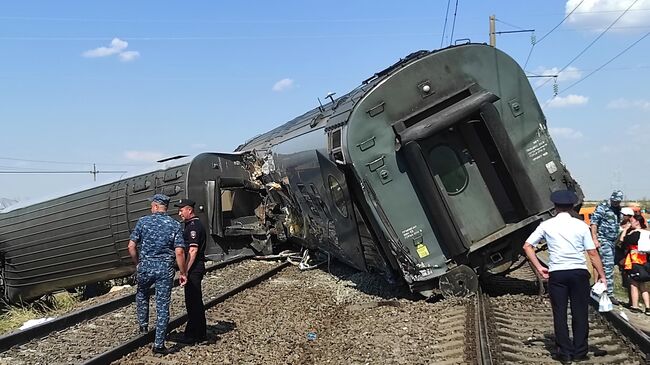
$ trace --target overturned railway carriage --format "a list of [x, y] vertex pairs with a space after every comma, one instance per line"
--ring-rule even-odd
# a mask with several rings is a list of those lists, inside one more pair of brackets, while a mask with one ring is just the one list
[[[150, 197], [155, 193], [165, 193], [174, 200], [189, 197], [197, 201], [196, 212], [209, 231], [206, 254], [209, 259], [217, 261], [227, 260], [237, 256], [270, 253], [269, 228], [262, 225], [254, 212], [261, 202], [260, 187], [250, 183], [258, 174], [249, 154], [205, 153], [197, 156], [189, 162], [34, 204], [24, 206], [16, 205], [0, 213], [0, 244], [1, 284], [5, 296], [11, 300], [34, 298], [56, 290], [114, 278], [131, 274], [134, 270], [127, 248], [129, 236], [139, 218], [150, 213]], [[178, 210], [170, 204], [169, 214], [176, 217]], [[216, 186], [222, 186], [221, 192]]]
[[[470, 44], [429, 52], [416, 52], [370, 78], [355, 90], [241, 145], [235, 153], [203, 153], [184, 163], [35, 204], [11, 207], [0, 214], [0, 284], [9, 300], [33, 298], [52, 291], [127, 275], [135, 271], [127, 251], [128, 237], [138, 218], [151, 212], [147, 198], [158, 192], [176, 199], [189, 198], [196, 202], [196, 212], [208, 230], [207, 257], [218, 262], [240, 256], [272, 253], [276, 243], [289, 240], [341, 260], [358, 269], [381, 273], [392, 280], [404, 280], [412, 290], [428, 295], [439, 289], [446, 295], [464, 295], [477, 288], [477, 274], [506, 272], [519, 255], [523, 240], [539, 222], [551, 216], [550, 191], [567, 188], [582, 192], [565, 168], [548, 133], [545, 119], [522, 69], [502, 51], [484, 45]], [[178, 211], [171, 206], [169, 213], [176, 217]]]
[[352, 92], [254, 139], [239, 147], [240, 151], [253, 150], [266, 161], [266, 170], [278, 181], [285, 181], [293, 199], [282, 204], [300, 215], [288, 234], [298, 238], [308, 247], [317, 248], [360, 269], [379, 271], [403, 278], [413, 290], [427, 294], [438, 287], [447, 295], [463, 295], [477, 286], [476, 273], [506, 271], [516, 259], [525, 238], [540, 221], [550, 217], [552, 205], [548, 198], [550, 191], [566, 188], [582, 192], [563, 164], [548, 132], [545, 118], [525, 75], [513, 59], [497, 49], [484, 45], [468, 44], [430, 52], [417, 52], [373, 76]]

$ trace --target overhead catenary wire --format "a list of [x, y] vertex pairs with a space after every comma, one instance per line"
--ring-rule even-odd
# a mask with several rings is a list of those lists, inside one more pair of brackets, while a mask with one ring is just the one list
[[449, 8], [450, 6], [451, 0], [448, 0], [447, 8], [445, 13], [445, 17], [442, 35], [441, 38], [440, 48], [442, 48], [443, 47], [444, 37], [445, 36], [448, 19]]
[[[78, 161], [74, 162], [70, 161], [62, 161], [46, 160], [28, 159], [8, 157], [4, 157], [0, 156], [0, 160], [16, 161], [21, 162], [27, 162], [40, 163], [51, 164], [74, 165], [92, 165], [93, 162], [82, 162]], [[117, 166], [143, 166], [148, 164], [146, 163], [114, 163], [94, 162], [96, 164], [108, 165]]]
[[525, 29], [524, 28], [517, 26], [501, 20], [499, 19], [495, 19], [495, 21], [511, 27], [514, 28], [521, 30]]
[[581, 0], [571, 12], [570, 12], [564, 17], [560, 23], [559, 23], [544, 35], [538, 40], [533, 41], [524, 65], [523, 69], [525, 70], [532, 54], [534, 48], [536, 44], [538, 44], [542, 41], [549, 35], [553, 32], [571, 16], [578, 8], [584, 1], [585, 0]]
[[[628, 11], [632, 7], [640, 0], [636, 0], [624, 11], [604, 30], [590, 43], [563, 67], [556, 73], [560, 74], [589, 49], [605, 34], [610, 30], [612, 26], [618, 22]], [[534, 89], [537, 90], [547, 84], [551, 80], [549, 79], [536, 88]]]
[[578, 80], [571, 84], [567, 87], [562, 89], [558, 94], [565, 92], [571, 88], [575, 86], [591, 76], [605, 67], [619, 57], [625, 53], [637, 44], [650, 35], [650, 32], [648, 32], [620, 52], [618, 54], [611, 58], [602, 65], [595, 69], [584, 77]]
[[32, 171], [20, 171], [0, 170], [0, 174], [89, 174], [112, 173], [125, 173], [129, 171], [123, 171], [103, 170], [93, 171], [89, 170], [85, 171], [79, 170], [44, 170], [36, 171], [38, 170]]
[[[180, 42], [203, 41], [247, 41], [270, 40], [301, 39], [349, 39], [372, 38], [391, 37], [395, 38], [402, 37], [426, 37], [437, 36], [438, 33], [423, 32], [403, 33], [392, 33], [342, 34], [298, 34], [271, 36], [263, 35], [241, 36], [147, 36], [121, 36], [120, 39], [127, 41], [152, 42], [160, 42], [169, 41]], [[111, 41], [116, 36], [110, 36], [88, 36], [84, 37], [78, 36], [0, 36], [0, 40], [5, 41], [23, 41], [46, 42], [54, 41], [69, 42], [104, 41]], [[590, 26], [586, 27], [577, 27], [560, 31], [572, 32], [601, 29], [601, 27]], [[650, 28], [650, 25], [635, 25], [633, 26], [618, 26], [612, 27], [609, 29], [639, 29]], [[484, 33], [466, 33], [470, 37], [475, 37], [482, 36]]]
[[455, 29], [455, 25], [457, 16], [458, 4], [459, 0], [456, 0], [455, 8], [454, 13], [452, 25], [452, 28], [450, 38], [450, 45], [451, 45], [453, 41], [453, 37]]
[[[11, 16], [6, 15], [0, 16], [0, 20], [15, 21], [49, 21], [72, 22], [88, 22], [95, 23], [100, 22], [131, 23], [190, 23], [195, 24], [199, 23], [220, 24], [264, 24], [307, 23], [337, 23], [360, 22], [389, 22], [398, 21], [411, 22], [419, 20], [427, 21], [439, 19], [430, 17], [415, 18], [352, 18], [346, 19], [342, 18], [330, 19], [267, 19], [261, 20], [239, 19], [220, 19], [210, 18], [199, 19], [197, 18], [151, 19], [105, 18], [81, 18], [59, 17], [41, 17]], [[586, 10], [577, 12], [576, 14], [585, 14], [616, 13], [621, 10]], [[547, 16], [556, 15], [560, 13], [535, 13], [536, 16]], [[650, 11], [650, 8], [639, 8], [629, 10], [634, 12], [643, 11]], [[479, 20], [484, 16], [471, 17]]]
[[115, 173], [123, 174], [129, 171], [105, 170], [97, 170], [96, 165], [97, 164], [93, 164], [93, 170], [55, 170], [27, 171], [5, 170], [0, 170], [0, 174], [89, 174], [93, 175], [93, 180], [96, 181], [98, 174]]

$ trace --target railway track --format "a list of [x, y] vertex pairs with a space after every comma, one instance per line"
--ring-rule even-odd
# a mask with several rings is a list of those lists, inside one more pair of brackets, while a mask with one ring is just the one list
[[161, 358], [153, 355], [148, 347], [142, 347], [115, 362], [120, 365], [145, 365], [165, 363], [202, 364], [363, 364], [370, 363], [393, 364], [448, 364], [469, 363], [464, 361], [465, 323], [470, 301], [461, 299], [430, 303], [423, 300], [395, 299], [403, 294], [393, 287], [388, 287], [371, 274], [359, 273], [332, 262], [332, 275], [320, 270], [302, 272], [295, 268], [286, 269], [272, 278], [217, 305], [206, 312], [209, 325], [208, 341], [197, 345], [180, 347], [176, 352]]
[[[83, 322], [49, 334], [41, 338], [35, 339], [0, 353], [0, 364], [54, 364], [106, 363], [112, 360], [111, 356], [122, 355], [114, 349], [134, 340], [145, 341], [152, 340], [154, 335], [153, 329], [148, 333], [141, 336], [137, 335], [137, 324], [135, 318], [135, 304], [131, 303], [125, 306]], [[204, 301], [207, 302], [219, 297], [224, 293], [230, 293], [234, 288], [243, 287], [252, 279], [278, 267], [277, 263], [257, 261], [246, 261], [224, 267], [207, 275], [203, 282]], [[170, 328], [181, 325], [185, 320], [183, 316], [185, 312], [183, 292], [181, 288], [173, 288], [170, 311], [171, 317]], [[155, 301], [151, 301], [150, 316], [155, 317]], [[155, 323], [153, 317], [149, 323]]]
[[[220, 275], [213, 281], [220, 282], [220, 290], [207, 289], [205, 302], [214, 299], [206, 313], [208, 321], [208, 340], [192, 346], [175, 344], [173, 353], [163, 357], [151, 353], [150, 343], [153, 339], [153, 330], [144, 336], [137, 335], [133, 309], [116, 320], [119, 325], [91, 321], [0, 354], [0, 364], [96, 364], [143, 365], [167, 363], [199, 364], [212, 363], [298, 364], [313, 363], [352, 364], [378, 363], [387, 364], [558, 364], [551, 357], [554, 345], [551, 311], [547, 297], [538, 295], [539, 287], [536, 277], [525, 264], [505, 278], [491, 278], [482, 285], [490, 292], [490, 284], [508, 288], [509, 293], [476, 296], [472, 299], [445, 300], [433, 303], [409, 299], [405, 293], [385, 284], [375, 276], [357, 272], [333, 263], [331, 274], [320, 270], [302, 272], [294, 268], [282, 270], [268, 280], [254, 279], [278, 265], [268, 262], [246, 262], [215, 272]], [[590, 363], [645, 364], [648, 358], [642, 351], [643, 347], [595, 310], [590, 315]], [[184, 322], [183, 304], [173, 303], [171, 328], [181, 329]], [[223, 292], [235, 286], [240, 286], [236, 294]], [[211, 285], [206, 277], [204, 289]], [[109, 335], [101, 327], [108, 329]]]
[[[533, 283], [537, 281], [535, 275], [529, 267], [523, 265], [511, 276], [490, 282], [502, 284], [511, 278], [513, 280], [506, 286], [514, 293], [490, 297], [481, 293], [477, 296], [475, 304], [476, 318], [475, 332], [476, 344], [476, 364], [557, 364], [552, 356], [555, 351], [552, 311], [548, 296], [530, 295]], [[650, 339], [627, 321], [612, 319], [618, 316], [614, 313], [599, 313], [596, 306], [589, 309], [589, 359], [581, 362], [595, 364], [647, 364], [650, 358], [646, 352], [650, 350]]]
[[[135, 287], [133, 287], [128, 294], [119, 293], [89, 299], [86, 303], [82, 303], [83, 307], [72, 311], [40, 325], [23, 330], [19, 330], [0, 336], [0, 352], [6, 351], [13, 346], [19, 345], [46, 336], [55, 331], [59, 331], [85, 321], [113, 311], [135, 302]], [[242, 261], [246, 257], [240, 257], [233, 260], [208, 266], [206, 270], [207, 275], [211, 272]], [[174, 287], [178, 286], [177, 278], [174, 282]], [[152, 288], [150, 294], [154, 293]]]

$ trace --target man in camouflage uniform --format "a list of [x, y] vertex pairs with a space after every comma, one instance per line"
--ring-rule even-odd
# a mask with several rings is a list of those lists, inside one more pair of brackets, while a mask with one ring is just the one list
[[169, 308], [174, 275], [174, 256], [180, 271], [180, 282], [182, 286], [187, 281], [185, 263], [185, 244], [180, 223], [167, 215], [167, 209], [170, 198], [162, 194], [155, 194], [151, 199], [151, 215], [140, 218], [130, 236], [128, 247], [129, 253], [136, 267], [137, 275], [136, 311], [141, 333], [148, 332], [149, 306], [148, 289], [155, 283], [156, 307], [156, 330], [153, 353], [167, 354], [169, 350], [163, 345], [169, 320]]
[[613, 273], [615, 265], [614, 259], [615, 255], [615, 246], [618, 238], [619, 230], [621, 208], [620, 204], [623, 199], [623, 193], [619, 190], [615, 190], [611, 195], [609, 204], [605, 201], [599, 204], [595, 210], [590, 220], [592, 237], [594, 243], [599, 250], [602, 260], [607, 283], [607, 291], [613, 304], [618, 304], [618, 301], [613, 297], [614, 287]]

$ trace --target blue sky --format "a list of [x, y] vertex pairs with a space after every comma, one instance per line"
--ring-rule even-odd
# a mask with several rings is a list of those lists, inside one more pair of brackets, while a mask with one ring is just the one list
[[[650, 139], [649, 60], [650, 32], [650, 0], [556, 0], [532, 1], [510, 0], [475, 1], [459, 0], [455, 18], [456, 0], [451, 0], [447, 18], [447, 1], [232, 1], [161, 2], [157, 1], [28, 1], [0, 2], [0, 120], [1, 124], [0, 171], [90, 170], [95, 162], [98, 170], [142, 171], [154, 168], [156, 159], [181, 154], [194, 154], [206, 151], [229, 151], [248, 138], [271, 129], [312, 108], [330, 91], [342, 95], [358, 85], [361, 81], [415, 50], [439, 48], [457, 39], [468, 38], [475, 42], [488, 42], [488, 16], [495, 14], [497, 31], [533, 29], [537, 43], [532, 48], [531, 33], [497, 34], [497, 47], [511, 55], [532, 75], [557, 74], [557, 96], [553, 98], [553, 79], [530, 79], [546, 114], [550, 130], [565, 162], [590, 199], [605, 199], [614, 187], [624, 189], [627, 199], [650, 198], [650, 168], [646, 168], [646, 144]], [[119, 178], [120, 174], [100, 174], [96, 183], [90, 174], [0, 174], [0, 197], [23, 199], [50, 196]], [[577, 5], [577, 9], [566, 21], [562, 21]]]

